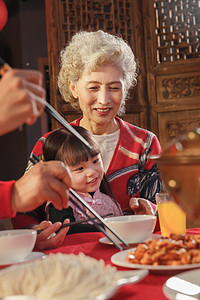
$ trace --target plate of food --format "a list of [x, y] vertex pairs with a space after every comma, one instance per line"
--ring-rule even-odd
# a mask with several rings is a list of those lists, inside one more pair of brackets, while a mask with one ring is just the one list
[[131, 283], [135, 283], [147, 276], [148, 270], [117, 271], [116, 268], [110, 265], [105, 265], [104, 260], [97, 260], [81, 253], [79, 255], [58, 253], [47, 255], [44, 259], [35, 261], [35, 262], [12, 266], [0, 271], [0, 297], [7, 297], [17, 295], [24, 295], [41, 299], [60, 300], [64, 300], [68, 299], [73, 300], [89, 299], [96, 300], [104, 300], [110, 298], [117, 290], [120, 286]]
[[116, 265], [129, 268], [138, 269], [147, 269], [151, 271], [175, 271], [193, 269], [200, 267], [200, 235], [178, 235], [172, 234], [169, 238], [165, 237], [162, 237], [156, 240], [148, 240], [143, 243], [138, 244], [137, 247], [129, 249], [119, 252], [115, 254], [111, 257], [111, 262]]

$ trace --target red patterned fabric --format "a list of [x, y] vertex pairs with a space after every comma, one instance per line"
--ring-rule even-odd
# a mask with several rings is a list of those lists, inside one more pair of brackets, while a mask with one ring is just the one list
[[12, 212], [11, 205], [11, 195], [13, 186], [15, 182], [16, 181], [8, 181], [6, 182], [0, 181], [0, 217], [1, 219], [14, 217], [17, 214], [14, 212]]

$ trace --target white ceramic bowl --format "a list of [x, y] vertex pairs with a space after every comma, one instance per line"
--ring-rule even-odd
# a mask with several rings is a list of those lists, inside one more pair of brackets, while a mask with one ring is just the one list
[[14, 229], [12, 230], [6, 230], [0, 231], [0, 265], [10, 264], [22, 261], [32, 251], [36, 241], [37, 234], [36, 230], [28, 229]]
[[[127, 243], [138, 243], [143, 242], [147, 239], [151, 237], [152, 234], [156, 224], [156, 216], [150, 215], [126, 215], [128, 216], [111, 217], [104, 220], [106, 223], [112, 229]], [[114, 240], [119, 242], [117, 238], [106, 228], [106, 231]]]

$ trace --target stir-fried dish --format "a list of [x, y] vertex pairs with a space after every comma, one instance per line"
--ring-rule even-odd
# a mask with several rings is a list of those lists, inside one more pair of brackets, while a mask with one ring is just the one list
[[135, 250], [130, 250], [127, 255], [126, 260], [131, 263], [135, 264], [152, 265], [176, 265], [191, 264], [200, 263], [200, 235], [179, 235], [171, 234], [169, 238], [165, 237], [160, 238], [156, 240], [148, 240], [143, 243], [138, 244]]

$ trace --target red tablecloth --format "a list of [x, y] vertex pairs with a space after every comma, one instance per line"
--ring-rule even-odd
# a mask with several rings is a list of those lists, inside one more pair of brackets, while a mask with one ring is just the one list
[[[103, 259], [106, 264], [112, 264], [110, 260], [111, 256], [119, 250], [112, 245], [108, 245], [100, 243], [99, 239], [104, 236], [101, 232], [97, 232], [95, 233], [86, 233], [74, 234], [66, 237], [64, 241], [62, 246], [58, 248], [53, 250], [45, 251], [47, 254], [59, 252], [69, 254], [71, 253], [78, 254], [81, 252], [91, 257], [98, 259]], [[167, 279], [176, 273], [162, 273], [156, 274], [151, 272], [148, 276], [141, 281], [135, 284], [132, 284], [121, 287], [117, 292], [111, 299], [114, 300], [128, 300], [132, 299], [143, 300], [151, 299], [156, 300], [164, 300], [168, 299], [164, 295], [162, 289], [163, 285]], [[200, 228], [186, 230], [188, 232], [194, 234], [200, 234]], [[121, 270], [126, 268], [116, 267]]]

